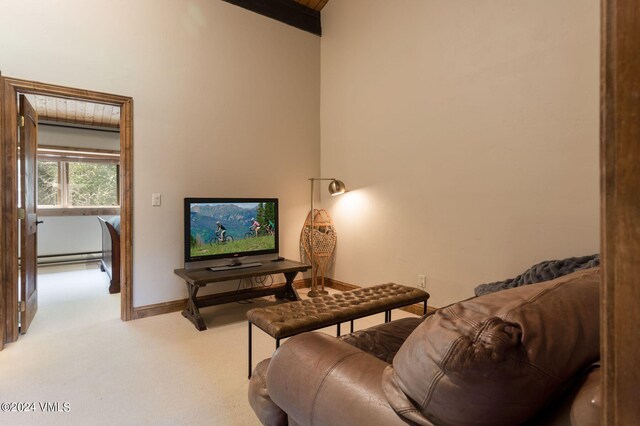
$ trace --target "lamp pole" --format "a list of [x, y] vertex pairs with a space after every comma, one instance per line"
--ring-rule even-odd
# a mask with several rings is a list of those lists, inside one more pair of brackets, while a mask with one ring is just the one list
[[308, 294], [309, 297], [317, 297], [324, 294], [328, 294], [327, 290], [318, 290], [317, 288], [316, 269], [317, 271], [314, 252], [314, 232], [315, 224], [314, 201], [314, 185], [315, 181], [331, 181], [329, 187], [329, 191], [332, 196], [341, 194], [345, 192], [345, 185], [339, 180], [335, 178], [309, 178], [311, 189], [311, 204], [309, 238], [309, 255], [312, 267], [311, 270], [312, 275], [311, 280], [311, 289]]

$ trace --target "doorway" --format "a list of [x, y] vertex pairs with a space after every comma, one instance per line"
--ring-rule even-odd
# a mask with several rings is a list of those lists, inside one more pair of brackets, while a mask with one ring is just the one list
[[[102, 105], [120, 113], [118, 119], [120, 160], [117, 174], [120, 203], [120, 251], [119, 262], [121, 266], [119, 274], [120, 288], [120, 318], [125, 321], [132, 319], [132, 258], [131, 254], [132, 214], [132, 98], [128, 97], [4, 77], [1, 77], [0, 94], [2, 113], [1, 139], [2, 159], [0, 166], [0, 180], [5, 194], [0, 202], [0, 238], [4, 255], [0, 265], [1, 290], [0, 294], [2, 321], [0, 347], [6, 342], [16, 341], [21, 332], [19, 318], [33, 316], [37, 308], [18, 301], [25, 296], [18, 289], [18, 276], [23, 274], [18, 263], [19, 245], [19, 227], [24, 221], [18, 208], [17, 197], [19, 182], [23, 178], [19, 173], [18, 135], [21, 128], [18, 96], [57, 98], [66, 102], [81, 102]], [[29, 300], [37, 299], [37, 294]], [[28, 263], [26, 257], [24, 263]]]
[[[111, 261], [116, 254], [112, 249], [111, 236], [107, 233], [105, 242], [100, 218], [117, 224], [120, 217], [119, 165], [120, 149], [119, 120], [120, 108], [116, 106], [37, 95], [26, 95], [26, 100], [36, 109], [38, 117], [36, 176], [37, 250], [37, 271], [38, 311], [33, 328], [29, 326], [28, 333], [38, 333], [118, 318], [120, 314], [119, 262]], [[23, 325], [21, 320], [20, 327], [22, 333]]]

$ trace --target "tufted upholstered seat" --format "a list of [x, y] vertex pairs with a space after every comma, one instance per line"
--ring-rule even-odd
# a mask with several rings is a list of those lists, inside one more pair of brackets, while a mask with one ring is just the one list
[[281, 304], [272, 307], [251, 309], [247, 313], [247, 320], [273, 337], [278, 339], [292, 336], [303, 332], [310, 331], [378, 313], [420, 302], [427, 302], [429, 294], [420, 289], [389, 283], [311, 299]]
[[[304, 332], [317, 330], [328, 326], [337, 325], [339, 334], [339, 324], [378, 313], [385, 312], [385, 322], [391, 321], [390, 311], [394, 309], [420, 302], [424, 302], [424, 313], [426, 313], [426, 305], [430, 295], [422, 290], [391, 283], [371, 287], [361, 288], [337, 294], [277, 305], [272, 307], [251, 309], [246, 313], [249, 325], [249, 346], [248, 350], [250, 379], [252, 363], [251, 358], [251, 324], [255, 325], [275, 339], [278, 348], [280, 339], [293, 336]], [[353, 321], [351, 327], [353, 333]]]

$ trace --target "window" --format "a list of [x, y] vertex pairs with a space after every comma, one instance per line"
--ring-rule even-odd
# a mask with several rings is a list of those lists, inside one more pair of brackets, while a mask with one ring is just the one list
[[119, 207], [119, 153], [110, 152], [75, 151], [65, 148], [38, 147], [37, 204], [39, 208], [69, 209], [80, 208]]
[[67, 163], [68, 179], [67, 177], [68, 189], [67, 201], [70, 206], [116, 206], [119, 204], [118, 199], [118, 166], [114, 164], [86, 163], [79, 162]]
[[43, 206], [56, 206], [60, 204], [59, 163], [51, 161], [38, 161], [37, 168], [38, 183], [37, 204]]

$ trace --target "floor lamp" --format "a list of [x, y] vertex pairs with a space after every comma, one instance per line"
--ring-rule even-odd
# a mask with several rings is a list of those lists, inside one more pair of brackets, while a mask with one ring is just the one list
[[311, 205], [309, 237], [309, 255], [312, 268], [311, 289], [308, 294], [309, 297], [317, 297], [324, 294], [329, 294], [324, 289], [318, 290], [317, 286], [316, 271], [317, 270], [314, 253], [314, 242], [313, 238], [315, 225], [314, 220], [315, 216], [314, 211], [314, 183], [317, 181], [331, 181], [328, 188], [329, 192], [332, 196], [343, 194], [346, 190], [346, 188], [343, 182], [334, 178], [309, 178], [311, 186]]

